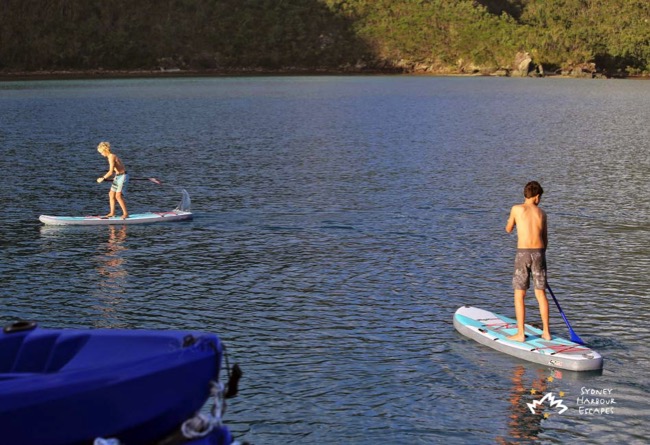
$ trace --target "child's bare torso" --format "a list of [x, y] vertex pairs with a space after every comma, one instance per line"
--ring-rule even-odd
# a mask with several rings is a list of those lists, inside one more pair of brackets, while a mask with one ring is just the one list
[[109, 163], [113, 168], [114, 173], [116, 174], [120, 174], [124, 173], [126, 169], [124, 165], [117, 155], [113, 154], [111, 154], [109, 159]]
[[517, 247], [520, 249], [543, 249], [547, 247], [547, 241], [546, 216], [545, 212], [536, 205], [528, 204], [520, 204], [512, 207], [511, 214], [514, 224], [517, 228], [517, 232], [518, 242]]

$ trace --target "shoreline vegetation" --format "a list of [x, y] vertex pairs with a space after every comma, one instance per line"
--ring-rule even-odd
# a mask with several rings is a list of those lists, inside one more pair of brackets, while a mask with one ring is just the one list
[[[305, 68], [282, 69], [272, 70], [259, 68], [241, 69], [182, 70], [178, 69], [164, 70], [72, 70], [46, 71], [24, 71], [6, 72], [0, 71], [0, 82], [40, 80], [82, 80], [105, 79], [171, 78], [214, 77], [254, 77], [291, 76], [379, 76], [383, 75], [398, 76], [447, 77], [512, 77], [501, 72], [491, 73], [474, 72], [470, 73], [442, 71], [438, 72], [414, 72], [390, 70], [309, 69]], [[616, 79], [603, 76], [572, 76], [574, 75], [558, 74], [546, 74], [542, 76], [522, 76], [526, 77], [539, 77], [559, 79], [591, 78], [598, 79]], [[650, 80], [650, 76], [646, 75], [620, 77], [629, 80]]]
[[100, 0], [39, 0], [38, 7], [33, 7], [31, 0], [5, 0], [0, 18], [0, 80], [86, 78], [336, 74], [343, 75], [404, 74], [408, 75], [601, 78], [650, 78], [650, 2], [646, 0], [210, 0], [118, 0], [107, 2]]

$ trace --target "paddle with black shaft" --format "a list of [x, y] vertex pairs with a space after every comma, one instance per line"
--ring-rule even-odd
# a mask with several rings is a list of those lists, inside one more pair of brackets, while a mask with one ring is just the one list
[[571, 341], [583, 345], [584, 341], [575, 333], [570, 324], [558, 302], [549, 284], [547, 282], [547, 287], [550, 292], [553, 299], [559, 311], [567, 326], [569, 330], [570, 336]]
[[129, 178], [129, 180], [145, 180], [150, 181], [156, 184], [161, 185], [162, 185], [162, 181], [161, 181], [156, 178]]

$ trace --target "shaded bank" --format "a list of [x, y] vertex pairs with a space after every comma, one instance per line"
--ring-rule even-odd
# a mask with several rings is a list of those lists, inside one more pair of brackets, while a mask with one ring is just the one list
[[650, 4], [645, 0], [615, 0], [586, 2], [579, 0], [433, 0], [423, 1], [401, 0], [171, 0], [114, 1], [84, 0], [3, 0], [3, 13], [0, 17], [0, 73], [59, 72], [166, 72], [238, 73], [242, 72], [291, 73], [321, 72], [354, 73], [381, 72], [522, 76], [565, 75], [575, 77], [621, 77], [650, 75]]
[[336, 14], [319, 0], [252, 1], [230, 0], [142, 0], [137, 2], [118, 0], [108, 2], [97, 0], [3, 0], [3, 12], [0, 16], [0, 69], [6, 71], [135, 70], [175, 69], [192, 70], [233, 69], [241, 67], [253, 67], [273, 70], [289, 66], [316, 68], [338, 68], [370, 58], [372, 53], [364, 41], [356, 36], [349, 18]]

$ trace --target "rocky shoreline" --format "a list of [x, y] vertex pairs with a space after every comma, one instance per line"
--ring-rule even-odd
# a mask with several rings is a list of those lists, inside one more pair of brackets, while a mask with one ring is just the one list
[[320, 69], [280, 69], [276, 70], [260, 69], [206, 69], [202, 70], [182, 69], [136, 70], [53, 70], [31, 71], [0, 71], [0, 81], [39, 80], [59, 80], [92, 79], [136, 78], [167, 77], [171, 78], [180, 77], [229, 77], [242, 76], [323, 75], [382, 74], [404, 74], [396, 71], [359, 71]]
[[[260, 68], [214, 69], [193, 70], [189, 69], [127, 70], [105, 70], [101, 69], [81, 70], [6, 71], [0, 71], [0, 81], [102, 79], [133, 78], [218, 77], [257, 76], [305, 76], [328, 75], [408, 75], [431, 76], [492, 77], [541, 77], [564, 78], [620, 78], [588, 71], [584, 71], [553, 73], [545, 73], [536, 69], [525, 73], [521, 71], [501, 69], [490, 71], [485, 71], [470, 67], [460, 67], [456, 70], [444, 69], [436, 69], [423, 64], [403, 64], [393, 68], [378, 69], [366, 68], [317, 69], [295, 68], [277, 69], [273, 70]], [[627, 79], [650, 80], [650, 76], [626, 76]]]

